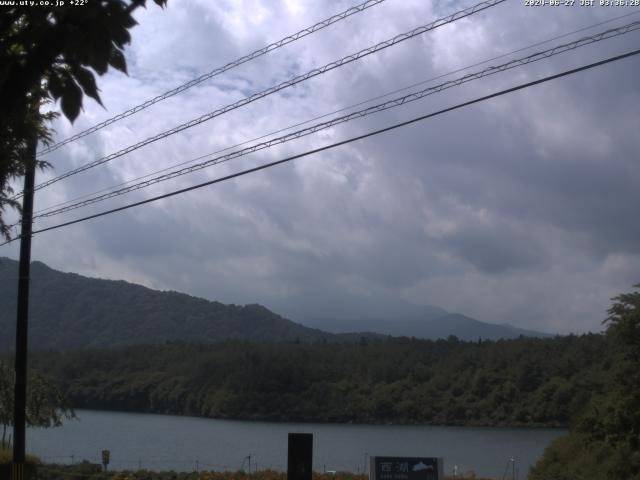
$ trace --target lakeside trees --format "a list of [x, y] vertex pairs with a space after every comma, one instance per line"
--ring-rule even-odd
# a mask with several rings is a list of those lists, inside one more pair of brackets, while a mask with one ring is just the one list
[[175, 343], [157, 346], [135, 346], [124, 348], [37, 354], [33, 356], [33, 365], [47, 372], [67, 394], [73, 407], [194, 415], [221, 418], [273, 420], [471, 425], [513, 425], [566, 426], [573, 411], [580, 409], [598, 392], [602, 392], [612, 364], [605, 352], [605, 339], [601, 334], [543, 339], [523, 338], [505, 341], [461, 342], [454, 338], [436, 341], [396, 338], [359, 344], [268, 344], [229, 342], [213, 345], [198, 345]]
[[[29, 374], [26, 411], [27, 425], [34, 427], [42, 427], [46, 428], [61, 425], [63, 418], [71, 419], [75, 416], [64, 395], [53, 383], [38, 373], [31, 371]], [[14, 370], [0, 361], [0, 425], [2, 432], [0, 443], [0, 449], [8, 448], [10, 441], [7, 430], [13, 423], [14, 383]]]

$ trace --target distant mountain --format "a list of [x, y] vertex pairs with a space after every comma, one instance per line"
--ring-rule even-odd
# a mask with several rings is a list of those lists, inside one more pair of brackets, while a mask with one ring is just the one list
[[460, 340], [475, 341], [479, 339], [492, 340], [517, 338], [521, 336], [536, 337], [550, 337], [550, 334], [522, 329], [508, 325], [500, 325], [483, 322], [458, 313], [450, 313], [438, 307], [425, 306], [421, 314], [416, 314], [405, 316], [374, 318], [321, 319], [316, 318], [301, 320], [302, 323], [310, 327], [322, 326], [324, 330], [337, 334], [349, 331], [354, 332], [375, 332], [379, 334], [395, 336], [403, 336], [427, 339], [446, 338], [451, 335], [458, 337]]
[[[235, 339], [258, 341], [344, 341], [355, 340], [351, 335], [335, 335], [294, 323], [257, 304], [243, 306], [223, 304], [171, 291], [157, 291], [123, 281], [96, 279], [54, 270], [40, 262], [33, 262], [31, 269], [31, 287], [29, 343], [31, 349], [49, 349], [58, 350], [143, 343], [162, 343], [172, 340], [206, 343]], [[0, 259], [0, 352], [14, 348], [18, 262], [5, 258]]]
[[[258, 304], [240, 306], [211, 301], [172, 291], [158, 291], [127, 282], [91, 278], [72, 273], [63, 273], [37, 261], [32, 263], [29, 338], [30, 348], [40, 350], [61, 350], [149, 343], [154, 344], [176, 341], [210, 343], [233, 339], [262, 342], [318, 342], [354, 342], [366, 338], [379, 338], [387, 335], [434, 339], [455, 335], [462, 340], [513, 338], [520, 336], [546, 336], [542, 333], [523, 330], [507, 325], [497, 325], [486, 323], [432, 306], [390, 303], [382, 318], [310, 319], [295, 323]], [[14, 345], [18, 262], [0, 256], [0, 352], [12, 349]], [[398, 316], [388, 313], [398, 310]]]

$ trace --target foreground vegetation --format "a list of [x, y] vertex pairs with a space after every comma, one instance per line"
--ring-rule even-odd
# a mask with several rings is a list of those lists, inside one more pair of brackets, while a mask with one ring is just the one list
[[[37, 372], [30, 370], [28, 374], [26, 409], [26, 425], [33, 427], [43, 427], [61, 426], [63, 419], [72, 419], [75, 415], [69, 406], [63, 393], [53, 384]], [[2, 463], [2, 455], [6, 455], [5, 449], [9, 447], [12, 430], [14, 410], [14, 370], [0, 361], [0, 463]]]
[[[286, 480], [287, 476], [286, 472], [279, 472], [271, 470], [266, 470], [249, 473], [244, 471], [224, 472], [203, 471], [199, 472], [157, 472], [144, 470], [134, 471], [102, 471], [101, 465], [84, 462], [74, 465], [42, 464], [40, 460], [32, 456], [28, 456], [27, 460], [29, 464], [36, 465], [36, 474], [34, 480]], [[313, 472], [313, 480], [367, 480], [369, 475], [344, 472], [338, 472], [333, 474]], [[11, 451], [0, 449], [0, 468], [11, 463]], [[456, 480], [491, 480], [475, 476], [471, 473], [466, 476], [457, 476]]]
[[608, 325], [606, 334], [609, 345], [612, 364], [610, 383], [605, 393], [593, 397], [584, 409], [577, 411], [573, 418], [569, 435], [558, 439], [547, 448], [541, 460], [531, 469], [529, 480], [601, 480], [605, 479], [620, 480], [640, 480], [640, 368], [640, 291], [617, 296], [606, 321]]
[[505, 341], [461, 342], [454, 338], [440, 341], [393, 339], [355, 344], [259, 344], [233, 341], [215, 345], [174, 344], [34, 354], [30, 364], [51, 377], [67, 395], [73, 408], [82, 408], [192, 415], [217, 418], [286, 421], [307, 421], [506, 426], [566, 426], [572, 413], [584, 407], [593, 396], [605, 390], [611, 363], [606, 347], [607, 339], [599, 334], [541, 339], [524, 338]]

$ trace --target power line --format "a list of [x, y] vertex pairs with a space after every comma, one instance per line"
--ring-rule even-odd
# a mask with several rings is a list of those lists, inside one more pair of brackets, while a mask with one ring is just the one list
[[[71, 176], [108, 162], [138, 149], [149, 144], [180, 132], [277, 92], [362, 58], [439, 27], [456, 21], [502, 3], [507, 0], [486, 0], [475, 5], [406, 32], [350, 55], [315, 69], [245, 98], [239, 101], [206, 114], [161, 133], [129, 146], [119, 151], [88, 163], [37, 185], [34, 190], [41, 189]], [[17, 194], [14, 199], [18, 198], [23, 194]]]
[[167, 171], [205, 158], [211, 155], [215, 155], [283, 132], [351, 109], [402, 92], [469, 69], [496, 60], [563, 38], [634, 15], [639, 15], [640, 11], [636, 11], [614, 17], [610, 19], [583, 27], [573, 31], [552, 37], [482, 61], [403, 87], [341, 108], [288, 126], [218, 150], [181, 162], [117, 184], [58, 203], [42, 209], [36, 213], [37, 216], [48, 211], [106, 192]]
[[[380, 134], [415, 123], [465, 107], [510, 93], [593, 68], [626, 58], [640, 54], [640, 49], [639, 49], [579, 67], [533, 81], [525, 83], [465, 102], [431, 113], [424, 115], [380, 129], [376, 130], [338, 142], [311, 150], [275, 161], [202, 183], [137, 202], [132, 203], [119, 207], [70, 221], [33, 231], [33, 234], [41, 233], [90, 220], [177, 195], [259, 171], [297, 159]], [[16, 237], [4, 242], [0, 246], [5, 245], [20, 237]]]
[[238, 59], [228, 63], [175, 88], [142, 103], [117, 115], [97, 124], [62, 141], [54, 144], [40, 152], [41, 155], [47, 154], [67, 144], [86, 136], [149, 107], [154, 104], [183, 92], [205, 81], [284, 46], [312, 34], [333, 24], [381, 3], [386, 0], [368, 0], [332, 16], [313, 25], [281, 39]]
[[216, 110], [137, 143], [119, 151], [86, 164], [40, 184], [36, 186], [36, 191], [70, 176], [100, 165], [138, 149], [146, 145], [187, 129], [277, 92], [362, 58], [419, 35], [426, 32], [489, 8], [505, 1], [506, 0], [486, 0], [466, 9], [461, 10], [447, 17], [438, 19], [430, 23], [401, 34], [338, 60], [317, 68], [267, 89], [253, 94], [239, 101]]
[[156, 184], [168, 180], [191, 173], [198, 170], [243, 156], [321, 131], [336, 125], [410, 103], [428, 96], [462, 84], [535, 62], [591, 44], [616, 37], [640, 29], [640, 20], [626, 25], [583, 38], [517, 59], [451, 80], [395, 99], [324, 122], [239, 150], [187, 167], [94, 197], [36, 215], [35, 218], [49, 217], [80, 208]]

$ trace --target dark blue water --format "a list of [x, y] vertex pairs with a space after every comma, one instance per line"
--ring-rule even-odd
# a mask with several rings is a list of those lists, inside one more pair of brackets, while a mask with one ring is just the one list
[[290, 431], [314, 433], [314, 469], [318, 471], [328, 470], [362, 472], [369, 455], [427, 456], [444, 457], [445, 472], [451, 473], [456, 465], [459, 472], [475, 471], [479, 475], [501, 478], [510, 459], [514, 457], [520, 480], [524, 479], [529, 468], [540, 456], [547, 445], [565, 431], [560, 429], [490, 428], [377, 425], [273, 423], [215, 420], [191, 417], [78, 410], [78, 420], [67, 421], [63, 427], [48, 429], [30, 429], [27, 434], [28, 450], [48, 462], [69, 463], [84, 460], [100, 463], [101, 451], [107, 448], [111, 453], [110, 469], [138, 469], [187, 471], [198, 470], [234, 470], [250, 468], [286, 470], [287, 435]]

